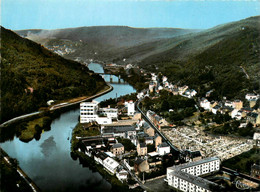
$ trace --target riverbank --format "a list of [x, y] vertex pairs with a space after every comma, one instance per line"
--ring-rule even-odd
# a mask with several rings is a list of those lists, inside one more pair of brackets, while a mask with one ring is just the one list
[[40, 111], [36, 114], [22, 118], [16, 117], [15, 120], [10, 120], [9, 119], [10, 123], [4, 123], [0, 126], [1, 130], [1, 137], [0, 141], [3, 142], [15, 137], [13, 136], [18, 136], [20, 140], [24, 142], [28, 142], [35, 138], [37, 140], [39, 140], [42, 132], [50, 130], [50, 126], [52, 121], [52, 119], [58, 118], [61, 114], [67, 111], [72, 110], [78, 107], [78, 104], [85, 101], [99, 97], [113, 90], [113, 88], [109, 83], [105, 88], [94, 95], [90, 96], [81, 97], [70, 99], [72, 100], [67, 100], [66, 105], [62, 105], [58, 104], [52, 106], [47, 109]]
[[[79, 104], [75, 105], [47, 112], [53, 115], [58, 114], [54, 119], [52, 115], [51, 130], [42, 132], [40, 140], [34, 139], [28, 142], [22, 142], [16, 134], [15, 129], [5, 129], [12, 133], [6, 133], [6, 140], [1, 142], [1, 147], [12, 157], [18, 160], [22, 168], [39, 187], [44, 191], [55, 191], [59, 192], [68, 191], [86, 191], [109, 192], [111, 188], [111, 184], [106, 181], [99, 172], [93, 171], [86, 165], [82, 166], [81, 162], [73, 160], [70, 154], [71, 150], [71, 145], [70, 140], [72, 131], [79, 121]], [[127, 83], [122, 84], [112, 84], [113, 88], [110, 92], [94, 99], [100, 102], [107, 99], [114, 98], [124, 95], [134, 93], [135, 89]], [[101, 65], [92, 63], [89, 67], [91, 70], [97, 73], [102, 73], [103, 69]], [[54, 169], [56, 173], [63, 173], [61, 174], [53, 174]], [[111, 77], [115, 78], [117, 77], [113, 76]], [[13, 124], [9, 126], [15, 126]], [[105, 77], [105, 79], [110, 79]]]
[[[10, 158], [6, 152], [0, 147], [1, 157], [1, 183], [2, 183], [1, 187], [1, 191], [19, 191], [36, 192], [40, 192], [40, 190], [38, 187], [18, 165], [19, 163], [16, 159]], [[4, 183], [5, 185], [2, 184]]]

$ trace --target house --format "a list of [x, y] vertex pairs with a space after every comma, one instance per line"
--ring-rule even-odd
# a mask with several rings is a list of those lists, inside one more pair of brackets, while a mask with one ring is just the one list
[[145, 143], [138, 143], [137, 146], [137, 150], [138, 156], [143, 156], [147, 155], [147, 147]]
[[218, 105], [217, 105], [212, 108], [212, 112], [213, 114], [217, 114], [217, 113], [220, 109], [221, 107]]
[[258, 94], [248, 93], [247, 95], [246, 93], [245, 99], [249, 100], [248, 101], [252, 100], [256, 100], [259, 99], [260, 95]]
[[110, 157], [107, 157], [103, 162], [104, 167], [110, 172], [110, 173], [115, 174], [117, 169], [119, 165], [119, 163]]
[[134, 162], [134, 166], [135, 172], [149, 172], [149, 166], [148, 161], [140, 158], [139, 158]]
[[251, 112], [247, 114], [247, 121], [251, 123], [255, 126], [260, 124], [260, 117], [259, 113], [257, 113]]
[[209, 97], [210, 97], [211, 93], [215, 90], [213, 89], [211, 90], [205, 93], [207, 94], [204, 96]]
[[251, 167], [251, 175], [252, 177], [256, 177], [256, 178], [260, 179], [260, 166], [256, 164], [253, 164]]
[[154, 138], [155, 146], [156, 150], [157, 148], [157, 146], [161, 144], [162, 144], [162, 140], [161, 136], [160, 136], [157, 134], [156, 133]]
[[243, 102], [240, 100], [236, 100], [232, 102], [233, 106], [233, 108], [240, 110], [243, 106]]
[[211, 101], [210, 104], [210, 109], [208, 110], [212, 111], [212, 110], [218, 103], [215, 101]]
[[162, 156], [166, 154], [170, 153], [170, 146], [164, 142], [163, 143], [158, 145], [157, 148], [156, 148], [159, 155]]
[[179, 95], [179, 89], [177, 88], [173, 88], [172, 91], [173, 95]]
[[94, 160], [98, 163], [102, 165], [104, 164], [104, 160], [109, 156], [105, 153], [101, 152], [96, 152], [94, 156]]
[[210, 103], [206, 98], [202, 98], [200, 102], [200, 107], [204, 108], [206, 110], [210, 110]]
[[116, 156], [124, 154], [124, 147], [121, 143], [118, 143], [114, 144], [111, 148], [111, 152]]
[[128, 173], [125, 169], [121, 169], [116, 172], [116, 176], [118, 179], [122, 181], [127, 180]]
[[253, 141], [254, 139], [255, 145], [256, 147], [260, 147], [260, 133], [256, 132], [255, 132], [253, 136]]
[[231, 101], [227, 100], [226, 100], [224, 104], [224, 105], [229, 107], [233, 107], [233, 103]]
[[146, 145], [151, 144], [152, 146], [153, 142], [153, 139], [155, 138], [151, 137], [145, 137], [144, 140], [145, 138], [145, 143]]
[[130, 101], [126, 102], [128, 101], [125, 102], [125, 106], [127, 109], [127, 115], [129, 116], [133, 116], [135, 112], [135, 104], [131, 99]]
[[115, 137], [130, 138], [131, 135], [136, 136], [136, 133], [135, 126], [129, 125], [120, 125], [116, 126], [103, 126], [101, 129], [101, 134], [104, 136], [109, 135], [113, 135]]
[[231, 117], [231, 114], [234, 109], [235, 108], [233, 108], [229, 106], [223, 106], [220, 111], [222, 115], [223, 114], [225, 114], [228, 113]]
[[186, 161], [188, 162], [191, 161], [189, 162], [194, 161], [198, 161], [202, 159], [202, 155], [201, 155], [200, 151], [192, 151], [186, 150], [184, 151], [186, 155]]
[[149, 126], [144, 128], [144, 132], [150, 136], [151, 137], [153, 137], [155, 134], [155, 132], [153, 128]]
[[100, 125], [95, 121], [94, 121], [87, 123], [83, 123], [81, 124], [83, 129], [86, 130], [92, 130], [90, 131], [96, 130], [100, 131]]

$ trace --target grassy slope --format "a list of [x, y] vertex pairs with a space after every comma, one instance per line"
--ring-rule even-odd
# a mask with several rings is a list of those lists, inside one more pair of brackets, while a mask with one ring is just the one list
[[[58, 100], [62, 100], [85, 95], [91, 95], [102, 89], [104, 87], [105, 83], [101, 77], [92, 73], [85, 67], [76, 62], [65, 59], [47, 50], [40, 45], [27, 39], [22, 38], [13, 32], [2, 27], [1, 28], [1, 80], [1, 120], [2, 122], [16, 116], [35, 111], [40, 107], [45, 106], [47, 101], [51, 99]], [[25, 91], [29, 87], [33, 87], [33, 94], [29, 90]]]

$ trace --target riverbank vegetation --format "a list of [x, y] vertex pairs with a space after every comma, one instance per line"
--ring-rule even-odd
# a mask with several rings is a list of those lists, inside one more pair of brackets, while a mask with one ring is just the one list
[[100, 132], [100, 128], [98, 127], [94, 128], [94, 129], [92, 128], [90, 129], [87, 124], [84, 124], [78, 123], [73, 130], [72, 134], [71, 143], [71, 151], [73, 152], [77, 150], [78, 149], [80, 140], [75, 137], [82, 137], [93, 136], [97, 136], [101, 134]]
[[0, 191], [3, 192], [24, 192], [24, 191], [28, 192], [32, 192], [32, 190], [31, 188], [22, 177], [18, 174], [17, 169], [19, 163], [16, 159], [8, 158], [10, 163], [13, 165], [8, 164], [4, 159], [4, 155], [5, 156], [7, 155], [1, 150], [1, 164], [0, 168], [1, 176], [1, 180]]
[[89, 96], [94, 94], [103, 89], [106, 84], [105, 83], [101, 76], [95, 74], [86, 67], [77, 62], [65, 59], [58, 55], [49, 51], [42, 46], [25, 38], [22, 38], [13, 32], [2, 27], [1, 28], [1, 54], [2, 58], [1, 63], [1, 121], [2, 122], [17, 116], [36, 111], [41, 107], [46, 107], [48, 99], [57, 101], [69, 99], [82, 96]]

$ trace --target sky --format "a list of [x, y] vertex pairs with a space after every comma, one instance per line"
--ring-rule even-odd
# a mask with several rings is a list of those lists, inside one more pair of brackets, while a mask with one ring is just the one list
[[103, 0], [1, 0], [1, 25], [6, 28], [14, 30], [27, 29], [47, 29], [68, 28], [86, 26], [93, 26], [116, 25], [136, 27], [167, 27], [178, 28], [201, 29], [205, 29], [213, 27], [217, 25], [240, 20], [252, 16], [260, 15], [260, 1], [256, 0], [179, 0]]

